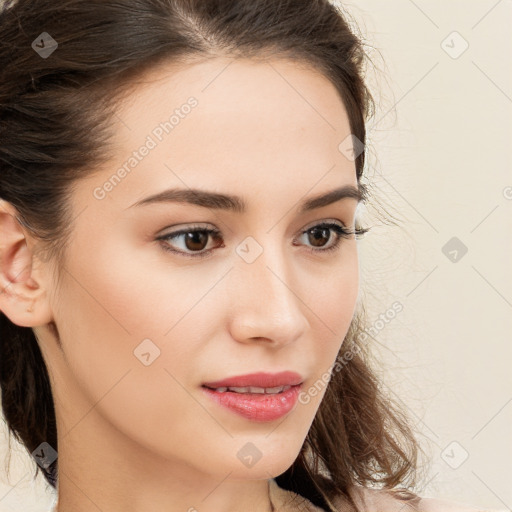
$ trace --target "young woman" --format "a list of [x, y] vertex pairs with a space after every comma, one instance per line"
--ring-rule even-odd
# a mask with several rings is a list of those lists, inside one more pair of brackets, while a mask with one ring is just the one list
[[357, 206], [368, 198], [363, 182], [365, 123], [372, 110], [372, 98], [363, 81], [364, 50], [339, 9], [324, 0], [22, 0], [5, 2], [1, 15], [0, 79], [0, 379], [3, 411], [10, 431], [25, 446], [59, 497], [54, 511], [165, 512], [419, 510], [474, 510], [432, 499], [421, 499], [404, 488], [414, 486], [419, 447], [403, 413], [384, 396], [369, 365], [363, 304], [359, 302], [358, 236], [370, 228], [358, 225]]

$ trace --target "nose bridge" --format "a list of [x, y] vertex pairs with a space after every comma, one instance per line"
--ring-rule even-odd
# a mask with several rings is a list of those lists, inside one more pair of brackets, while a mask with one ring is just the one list
[[[232, 304], [233, 336], [241, 341], [250, 338], [264, 338], [283, 344], [293, 341], [301, 335], [307, 327], [307, 320], [304, 316], [300, 294], [294, 288], [295, 282], [292, 264], [279, 243], [271, 240], [272, 236], [259, 237], [263, 243], [250, 238], [241, 243], [237, 249], [239, 258], [236, 262], [233, 277]], [[258, 255], [251, 262], [251, 250], [253, 256]]]

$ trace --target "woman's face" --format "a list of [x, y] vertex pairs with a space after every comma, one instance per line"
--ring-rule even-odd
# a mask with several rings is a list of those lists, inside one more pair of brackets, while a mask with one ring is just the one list
[[[116, 140], [119, 148], [116, 160], [74, 186], [72, 200], [74, 228], [60, 282], [52, 282], [51, 309], [61, 337], [62, 351], [43, 327], [35, 329], [52, 373], [61, 450], [92, 450], [96, 462], [118, 458], [153, 468], [178, 464], [191, 474], [208, 473], [239, 479], [269, 478], [285, 471], [297, 456], [324, 395], [326, 378], [353, 318], [358, 294], [358, 257], [355, 237], [338, 235], [334, 227], [303, 232], [325, 222], [353, 228], [358, 200], [348, 197], [302, 211], [304, 202], [344, 186], [357, 186], [354, 162], [338, 148], [350, 133], [348, 117], [334, 86], [323, 76], [308, 67], [276, 58], [267, 63], [219, 58], [189, 66], [166, 65], [148, 75], [117, 111]], [[317, 391], [300, 400], [285, 414], [275, 418], [267, 410], [255, 419], [216, 403], [205, 391], [202, 384], [238, 375], [292, 371], [301, 376], [303, 394], [316, 384]], [[245, 207], [218, 198], [199, 204], [165, 198], [165, 190], [188, 192], [192, 189], [239, 198]], [[160, 200], [140, 202], [161, 193]]]

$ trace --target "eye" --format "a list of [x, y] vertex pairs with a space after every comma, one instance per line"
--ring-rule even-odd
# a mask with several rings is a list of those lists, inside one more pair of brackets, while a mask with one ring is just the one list
[[[207, 256], [211, 253], [211, 249], [203, 252], [197, 252], [204, 250], [209, 237], [220, 239], [220, 231], [208, 228], [191, 226], [180, 230], [167, 234], [157, 238], [157, 240], [161, 240], [168, 241], [177, 239], [181, 239], [184, 245], [185, 250], [172, 248], [168, 243], [162, 244], [163, 249], [170, 252], [177, 253], [186, 257], [197, 258], [202, 258]], [[195, 254], [187, 253], [186, 250], [199, 253]]]
[[[316, 225], [302, 232], [301, 236], [306, 236], [307, 240], [312, 243], [314, 247], [320, 246], [320, 249], [314, 248], [308, 250], [312, 253], [325, 253], [337, 250], [341, 244], [342, 238], [351, 239], [353, 234], [357, 239], [365, 233], [369, 231], [370, 228], [363, 228], [358, 226], [353, 230], [347, 228], [342, 224], [331, 222], [325, 222]], [[334, 230], [335, 235], [333, 238], [331, 235]], [[332, 240], [333, 240], [329, 246], [328, 242]], [[322, 242], [327, 239], [326, 243]], [[327, 248], [323, 246], [327, 244]]]
[[[208, 257], [212, 252], [212, 248], [205, 250], [210, 237], [218, 241], [222, 240], [220, 231], [213, 229], [197, 226], [190, 226], [183, 229], [158, 237], [157, 239], [166, 242], [162, 244], [162, 248], [167, 251], [191, 258], [201, 258]], [[325, 222], [316, 225], [302, 232], [300, 236], [306, 236], [306, 240], [314, 246], [319, 248], [313, 248], [307, 249], [312, 253], [323, 253], [336, 250], [340, 245], [342, 238], [352, 238], [353, 234], [357, 238], [369, 231], [370, 228], [365, 228], [357, 227], [353, 230], [347, 228], [342, 224], [331, 222]], [[181, 239], [182, 244], [180, 249], [173, 248], [169, 241]], [[222, 243], [216, 247], [225, 247]], [[334, 240], [329, 246], [327, 242]], [[331, 236], [334, 231], [335, 237]], [[326, 249], [323, 245], [328, 245]]]

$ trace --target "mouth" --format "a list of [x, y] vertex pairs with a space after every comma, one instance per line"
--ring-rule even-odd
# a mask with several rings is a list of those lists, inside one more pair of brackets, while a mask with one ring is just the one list
[[281, 386], [270, 388], [248, 387], [227, 387], [213, 388], [203, 385], [202, 390], [213, 402], [221, 407], [247, 419], [256, 422], [265, 422], [274, 421], [283, 417], [291, 412], [296, 406], [302, 387], [302, 383], [293, 386], [289, 385]]
[[299, 373], [291, 371], [273, 373], [261, 372], [231, 377], [213, 382], [203, 383], [201, 387], [204, 393], [216, 404], [236, 414], [252, 421], [262, 422], [276, 420], [291, 412], [297, 403], [304, 380]]

